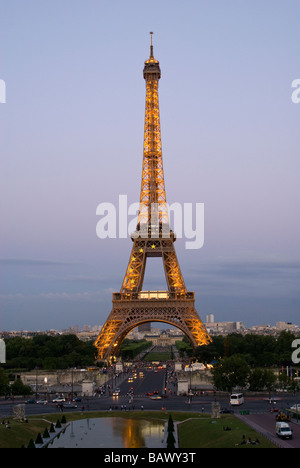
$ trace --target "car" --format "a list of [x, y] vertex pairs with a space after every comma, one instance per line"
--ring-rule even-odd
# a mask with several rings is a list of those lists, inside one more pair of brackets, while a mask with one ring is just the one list
[[34, 399], [29, 399], [24, 403], [29, 404], [35, 404], [36, 402], [36, 400]]
[[40, 404], [47, 404], [48, 402], [48, 400], [44, 399], [40, 399], [42, 400], [39, 400], [35, 403]]
[[279, 438], [284, 439], [292, 439], [293, 437], [293, 432], [290, 427], [288, 423], [284, 422], [277, 422], [276, 425], [276, 434]]
[[119, 392], [115, 390], [114, 392], [113, 390], [112, 396], [119, 396]]
[[146, 396], [153, 396], [153, 392], [148, 392], [147, 391]]
[[275, 413], [279, 412], [280, 411], [279, 408], [273, 407], [271, 407], [270, 410], [270, 412]]
[[234, 412], [232, 410], [225, 407], [224, 407], [220, 409], [220, 414], [230, 414]]
[[76, 409], [77, 407], [77, 405], [75, 405], [69, 402], [70, 403], [68, 403], [62, 405], [64, 409]]
[[73, 400], [76, 402], [81, 402], [82, 401], [82, 397], [77, 397]]
[[66, 401], [64, 397], [58, 397], [53, 400], [51, 401], [54, 403], [62, 403]]
[[290, 406], [290, 410], [300, 412], [300, 404], [296, 404], [291, 407]]
[[155, 396], [151, 396], [150, 399], [154, 400], [158, 400], [162, 399], [162, 397], [158, 395], [153, 395]]

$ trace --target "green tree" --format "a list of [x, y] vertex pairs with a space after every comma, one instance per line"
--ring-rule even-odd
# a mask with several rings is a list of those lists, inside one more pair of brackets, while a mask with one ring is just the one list
[[167, 448], [175, 448], [175, 436], [174, 438], [173, 432], [169, 432], [167, 438]]
[[226, 357], [230, 357], [235, 354], [239, 354], [244, 353], [244, 344], [243, 346], [244, 341], [242, 335], [238, 334], [231, 334], [227, 336], [226, 335], [224, 342], [224, 356]]
[[249, 380], [249, 390], [252, 391], [261, 391], [266, 390], [271, 391], [274, 387], [276, 381], [276, 377], [274, 373], [272, 371], [264, 369], [256, 368], [257, 369], [253, 369], [250, 373]]
[[168, 424], [168, 432], [173, 432], [174, 430], [174, 425], [173, 420], [171, 415], [169, 415]]
[[34, 439], [30, 439], [29, 443], [27, 447], [28, 448], [36, 448], [35, 444], [33, 440]]
[[291, 382], [292, 379], [287, 375], [285, 371], [284, 371], [279, 374], [278, 380], [280, 388], [283, 389], [287, 390], [290, 388]]
[[234, 356], [233, 356], [220, 360], [214, 368], [213, 371], [213, 378], [215, 387], [219, 390], [231, 392], [236, 386], [242, 388], [246, 386], [250, 372], [250, 367], [244, 359], [239, 356]]
[[5, 369], [0, 368], [0, 395], [6, 396], [5, 395], [9, 394], [9, 379], [7, 375], [4, 370]]
[[36, 438], [35, 443], [36, 444], [43, 444], [43, 439], [40, 433], [39, 432]]
[[14, 395], [21, 395], [25, 396], [30, 395], [33, 393], [31, 387], [23, 384], [24, 383], [20, 380], [22, 379], [17, 379], [11, 386], [11, 393]]
[[47, 335], [38, 335], [30, 339], [26, 339], [18, 337], [8, 339], [6, 344], [7, 362], [5, 366], [6, 369], [22, 369], [31, 370], [37, 368], [49, 370], [62, 368], [63, 369], [71, 367], [83, 367], [94, 364], [96, 350], [92, 341], [88, 342], [83, 342], [74, 335], [49, 336]]
[[287, 365], [292, 364], [291, 360], [292, 350], [292, 346], [291, 348], [292, 342], [296, 339], [295, 335], [288, 331], [282, 331], [279, 336], [277, 340], [276, 350], [277, 354], [277, 360], [278, 364], [283, 365]]

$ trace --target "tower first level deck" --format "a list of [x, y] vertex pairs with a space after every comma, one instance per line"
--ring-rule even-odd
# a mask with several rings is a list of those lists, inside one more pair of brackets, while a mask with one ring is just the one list
[[98, 359], [107, 359], [118, 354], [119, 349], [127, 334], [136, 327], [148, 322], [161, 322], [166, 323], [179, 329], [187, 336], [193, 347], [201, 346], [207, 344], [211, 341], [209, 336], [194, 306], [194, 292], [187, 292], [182, 294], [165, 291], [143, 291], [136, 293], [113, 293], [113, 308], [95, 344], [98, 350]]

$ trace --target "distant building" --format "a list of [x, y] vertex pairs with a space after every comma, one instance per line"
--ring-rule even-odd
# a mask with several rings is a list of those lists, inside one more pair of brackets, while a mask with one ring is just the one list
[[284, 330], [293, 331], [299, 327], [295, 325], [290, 322], [286, 322], [280, 321], [281, 322], [276, 322], [276, 327], [277, 329], [282, 331]]
[[208, 324], [213, 323], [214, 323], [215, 319], [214, 315], [212, 314], [210, 314], [206, 316], [206, 321]]
[[153, 346], [158, 346], [165, 347], [173, 345], [175, 345], [176, 341], [180, 341], [182, 340], [184, 335], [176, 333], [176, 334], [172, 333], [168, 330], [162, 330], [161, 333], [149, 334], [145, 334], [144, 339], [147, 341], [151, 341]]
[[223, 334], [225, 335], [231, 333], [243, 333], [246, 329], [245, 325], [241, 322], [237, 321], [238, 322], [210, 322], [205, 324], [207, 330], [210, 335], [219, 335]]

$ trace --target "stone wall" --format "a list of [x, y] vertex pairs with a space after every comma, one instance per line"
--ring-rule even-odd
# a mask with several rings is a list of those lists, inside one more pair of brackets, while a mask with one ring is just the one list
[[55, 389], [59, 387], [64, 388], [64, 391], [71, 391], [71, 387], [81, 387], [83, 382], [93, 382], [97, 386], [104, 385], [111, 377], [110, 375], [101, 373], [101, 370], [92, 370], [90, 371], [82, 369], [74, 369], [72, 370], [44, 371], [40, 370], [28, 372], [22, 372], [15, 375], [15, 379], [20, 378], [24, 385], [28, 385], [35, 390], [42, 392], [48, 391], [46, 392], [56, 391]]
[[213, 389], [213, 381], [211, 373], [208, 369], [203, 371], [177, 371], [178, 389], [177, 394], [180, 395], [187, 393], [190, 388], [193, 390], [205, 390], [205, 391]]

